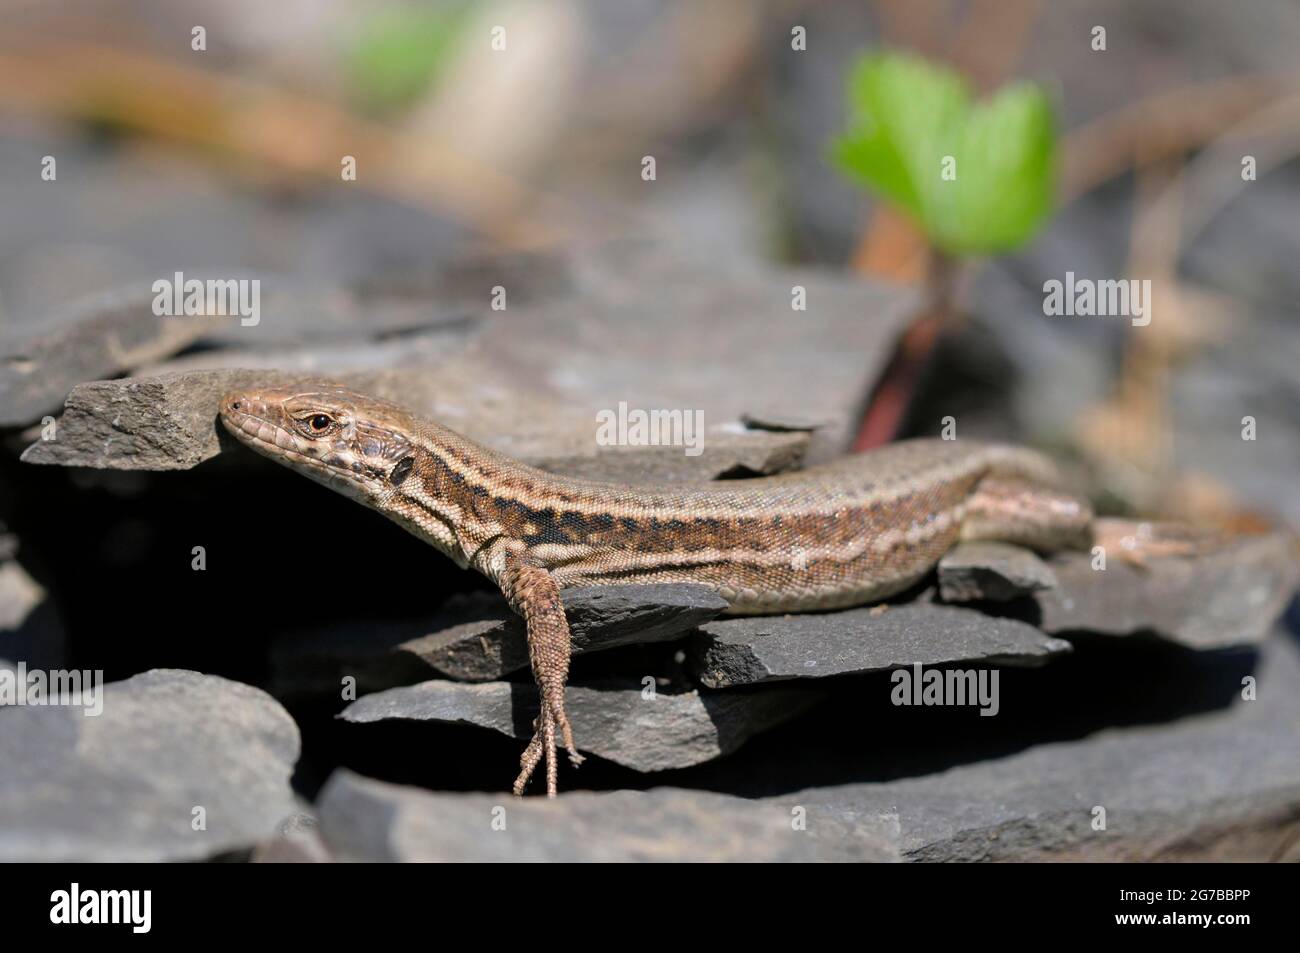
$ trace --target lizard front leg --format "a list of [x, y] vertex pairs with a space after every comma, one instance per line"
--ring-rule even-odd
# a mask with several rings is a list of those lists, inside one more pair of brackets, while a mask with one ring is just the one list
[[556, 732], [558, 728], [572, 764], [576, 767], [583, 759], [576, 750], [564, 703], [564, 695], [570, 660], [570, 633], [558, 587], [549, 572], [518, 557], [510, 563], [501, 577], [501, 588], [509, 604], [526, 621], [531, 667], [540, 693], [540, 712], [534, 724], [534, 735], [521, 758], [521, 771], [513, 786], [514, 795], [521, 796], [542, 756], [546, 759], [548, 797], [556, 797], [558, 768]]

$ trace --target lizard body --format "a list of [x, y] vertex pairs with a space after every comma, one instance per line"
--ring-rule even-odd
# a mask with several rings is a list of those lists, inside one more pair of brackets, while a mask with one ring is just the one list
[[570, 641], [559, 590], [576, 585], [671, 582], [699, 583], [715, 589], [735, 613], [772, 613], [839, 608], [876, 601], [912, 586], [960, 539], [996, 539], [1050, 551], [1089, 539], [1092, 513], [1085, 501], [1053, 488], [1059, 481], [1049, 460], [1029, 450], [1001, 445], [935, 440], [907, 441], [792, 474], [706, 484], [639, 486], [566, 478], [524, 464], [389, 403], [324, 383], [294, 390], [240, 392], [223, 397], [219, 413], [227, 429], [246, 445], [384, 514], [465, 567], [475, 568], [496, 583], [527, 624], [532, 669], [541, 693], [541, 713], [513, 789], [519, 795], [542, 757], [547, 761], [548, 795], [556, 792], [556, 732], [576, 764], [579, 760], [564, 708]]

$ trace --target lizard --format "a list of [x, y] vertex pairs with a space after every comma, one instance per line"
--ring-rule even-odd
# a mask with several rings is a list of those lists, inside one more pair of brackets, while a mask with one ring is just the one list
[[455, 562], [486, 575], [525, 622], [531, 667], [540, 695], [540, 709], [512, 791], [519, 797], [544, 759], [548, 797], [557, 795], [558, 737], [574, 766], [581, 763], [564, 703], [570, 660], [569, 630], [560, 592], [577, 585], [686, 582], [706, 585], [727, 602], [733, 615], [829, 610], [877, 602], [917, 584], [959, 540], [998, 540], [1045, 551], [1091, 545], [1095, 527], [1090, 503], [1064, 489], [1056, 465], [1038, 452], [1011, 445], [938, 439], [910, 439], [791, 473], [708, 483], [642, 486], [565, 477], [527, 465], [391, 403], [324, 381], [290, 387], [240, 390], [222, 397], [218, 414], [226, 429], [245, 445], [389, 517]]

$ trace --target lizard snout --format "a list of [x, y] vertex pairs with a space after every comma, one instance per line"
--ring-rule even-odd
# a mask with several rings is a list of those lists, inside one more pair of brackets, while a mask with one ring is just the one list
[[267, 424], [274, 424], [276, 415], [271, 406], [261, 394], [245, 391], [237, 391], [224, 394], [219, 403], [219, 415], [226, 428], [237, 434], [241, 432], [250, 436], [260, 437]]
[[246, 391], [236, 391], [225, 394], [221, 399], [219, 405], [219, 414], [229, 422], [245, 416], [252, 416], [265, 417], [268, 405], [260, 394]]

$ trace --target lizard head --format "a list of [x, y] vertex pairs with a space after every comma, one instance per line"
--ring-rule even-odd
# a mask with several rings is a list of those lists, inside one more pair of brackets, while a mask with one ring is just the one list
[[322, 383], [282, 389], [251, 389], [228, 393], [220, 402], [219, 414], [228, 432], [251, 448], [345, 494], [364, 501], [380, 497], [404, 479], [414, 465], [414, 450], [408, 437], [418, 426], [410, 414], [395, 405], [336, 386]]

